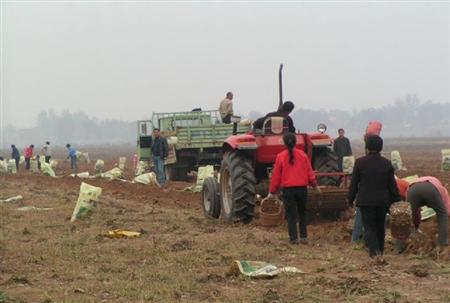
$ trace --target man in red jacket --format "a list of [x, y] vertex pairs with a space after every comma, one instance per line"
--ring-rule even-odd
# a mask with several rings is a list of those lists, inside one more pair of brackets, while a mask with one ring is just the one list
[[[317, 184], [316, 177], [308, 157], [303, 151], [295, 148], [296, 144], [296, 136], [292, 133], [286, 133], [283, 137], [284, 144], [288, 148], [278, 154], [276, 160], [272, 173], [272, 177], [270, 185], [270, 192], [267, 198], [273, 198], [280, 188], [282, 189], [282, 199], [285, 207], [288, 224], [288, 231], [291, 244], [298, 244], [300, 243], [307, 244], [307, 216], [306, 212], [307, 192], [307, 186], [310, 185], [316, 188], [321, 192]], [[300, 241], [298, 240], [297, 223], [299, 220], [300, 237]]]

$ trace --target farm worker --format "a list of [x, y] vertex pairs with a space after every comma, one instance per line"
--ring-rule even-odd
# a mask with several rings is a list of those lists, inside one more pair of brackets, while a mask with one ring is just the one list
[[66, 159], [69, 159], [70, 157], [71, 169], [76, 171], [77, 169], [77, 154], [76, 149], [69, 144], [66, 144], [66, 148], [68, 149], [68, 155]]
[[[363, 226], [361, 214], [360, 209], [359, 207], [356, 207], [354, 222], [354, 224], [352, 232], [351, 242], [354, 243], [358, 242], [361, 238], [363, 234]], [[377, 121], [369, 121], [367, 128], [366, 126], [366, 131], [364, 135], [364, 139], [365, 145], [367, 142], [367, 138], [372, 135], [375, 135], [380, 136], [381, 130], [382, 130], [382, 126], [381, 122]], [[365, 151], [366, 156], [368, 153], [367, 147]], [[353, 203], [353, 200], [348, 202]]]
[[411, 208], [413, 216], [414, 225], [416, 230], [419, 228], [421, 220], [420, 207], [425, 206], [432, 208], [436, 213], [438, 221], [438, 244], [442, 247], [448, 247], [449, 243], [448, 238], [448, 217], [450, 214], [450, 198], [447, 190], [437, 178], [430, 176], [426, 176], [418, 179], [410, 184], [406, 194], [407, 201], [411, 203]]
[[166, 180], [164, 166], [164, 162], [168, 155], [168, 144], [166, 139], [160, 133], [160, 128], [154, 128], [153, 132], [154, 138], [151, 149], [155, 171], [157, 178], [158, 183], [162, 186]]
[[352, 151], [350, 141], [347, 137], [344, 136], [345, 132], [343, 128], [338, 129], [338, 137], [334, 140], [334, 144], [333, 147], [334, 151], [338, 157], [338, 166], [340, 171], [342, 171], [343, 167], [343, 157], [350, 156], [352, 155]]
[[20, 153], [19, 151], [13, 143], [11, 146], [12, 151], [11, 158], [15, 160], [16, 165], [16, 169], [19, 170], [20, 157]]
[[[320, 189], [317, 185], [316, 177], [309, 160], [304, 151], [296, 148], [296, 136], [292, 133], [286, 133], [283, 137], [284, 144], [287, 148], [277, 155], [272, 175], [269, 194], [266, 199], [272, 199], [281, 187], [282, 191], [282, 198], [286, 212], [288, 227], [288, 232], [291, 244], [298, 244], [300, 243], [307, 244], [307, 216], [306, 212], [307, 194], [307, 186], [310, 185], [316, 188], [321, 193]], [[298, 240], [297, 225], [299, 220], [300, 240]]]
[[383, 140], [377, 135], [372, 135], [367, 138], [366, 143], [367, 155], [356, 160], [353, 173], [348, 195], [348, 200], [352, 208], [356, 197], [356, 204], [360, 209], [361, 213], [362, 223], [364, 230], [365, 241], [368, 246], [371, 257], [382, 256], [384, 249], [385, 227], [385, 220], [389, 207], [392, 203], [401, 200], [394, 175], [394, 169], [390, 161], [380, 155], [383, 145]]
[[50, 158], [51, 160], [52, 153], [49, 140], [47, 141], [45, 145], [42, 147], [41, 152], [45, 157], [45, 161], [46, 163], [50, 163]]
[[29, 170], [30, 168], [30, 161], [33, 156], [33, 152], [34, 146], [32, 143], [31, 145], [25, 148], [24, 152], [25, 162], [25, 166], [26, 170]]
[[277, 111], [269, 113], [265, 116], [256, 120], [253, 124], [254, 129], [262, 129], [264, 125], [265, 120], [271, 117], [282, 117], [286, 119], [288, 125], [288, 131], [294, 134], [296, 130], [292, 119], [289, 115], [293, 110], [295, 106], [293, 102], [289, 101], [286, 101], [281, 105]]
[[227, 92], [226, 97], [225, 99], [224, 99], [220, 102], [219, 111], [221, 118], [223, 123], [230, 124], [231, 122], [231, 118], [233, 114], [233, 105], [232, 101], [234, 96], [232, 92]]

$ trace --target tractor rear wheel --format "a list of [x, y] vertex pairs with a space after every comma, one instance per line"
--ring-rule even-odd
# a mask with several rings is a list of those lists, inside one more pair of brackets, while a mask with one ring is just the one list
[[220, 206], [219, 184], [215, 177], [209, 177], [205, 179], [202, 188], [202, 208], [205, 216], [209, 218], [217, 219], [220, 215], [220, 210], [221, 204]]
[[254, 218], [255, 196], [255, 185], [256, 181], [251, 158], [242, 152], [238, 151], [232, 151], [224, 154], [224, 156], [220, 171], [220, 186], [219, 184], [222, 210], [221, 208], [221, 216], [226, 223], [239, 222], [249, 223]]
[[[327, 148], [320, 148], [315, 150], [314, 161], [313, 165], [316, 172], [321, 173], [331, 173], [340, 172], [338, 165], [338, 157], [331, 149]], [[341, 176], [321, 176], [317, 177], [318, 185], [335, 186], [339, 186], [341, 182]]]

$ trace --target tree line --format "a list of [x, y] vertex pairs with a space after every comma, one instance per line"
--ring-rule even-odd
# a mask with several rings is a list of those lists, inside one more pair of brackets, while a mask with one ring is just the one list
[[[433, 137], [450, 136], [450, 103], [420, 102], [416, 95], [409, 95], [390, 105], [362, 110], [346, 111], [338, 109], [326, 110], [314, 110], [303, 108], [297, 103], [297, 109], [291, 114], [297, 129], [303, 132], [314, 131], [318, 123], [325, 123], [333, 137], [338, 128], [344, 128], [351, 139], [361, 138], [369, 120], [380, 120], [383, 124], [383, 137]], [[80, 144], [135, 144], [137, 136], [136, 132], [137, 128], [136, 121], [105, 120], [100, 121], [82, 112], [74, 113], [67, 111], [58, 114], [53, 110], [39, 112], [35, 128], [20, 129], [10, 125], [4, 129], [4, 140], [6, 147], [10, 144], [21, 146], [32, 144], [39, 146], [46, 141], [50, 141], [56, 145], [63, 145], [67, 143]], [[248, 116], [253, 119], [261, 117], [264, 113], [251, 112]]]

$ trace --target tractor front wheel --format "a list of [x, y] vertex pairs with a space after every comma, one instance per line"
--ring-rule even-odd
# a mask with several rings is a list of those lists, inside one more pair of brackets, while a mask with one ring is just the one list
[[249, 223], [254, 218], [255, 196], [255, 185], [256, 181], [251, 158], [242, 152], [238, 151], [231, 151], [224, 154], [224, 156], [220, 171], [220, 186], [219, 184], [222, 210], [221, 208], [221, 215], [224, 221], [228, 223], [239, 222]]
[[[315, 152], [313, 165], [316, 172], [321, 173], [335, 173], [340, 172], [338, 165], [338, 158], [336, 154], [332, 150], [328, 148], [318, 148]], [[318, 176], [317, 179], [319, 185], [333, 186], [340, 187], [341, 180], [341, 176]]]

